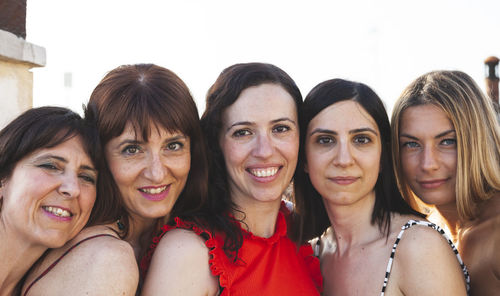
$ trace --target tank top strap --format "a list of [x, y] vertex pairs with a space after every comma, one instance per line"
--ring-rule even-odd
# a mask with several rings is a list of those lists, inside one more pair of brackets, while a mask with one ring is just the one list
[[110, 234], [98, 234], [86, 238], [81, 240], [72, 246], [67, 250], [48, 267], [36, 278], [32, 281], [28, 287], [23, 295], [24, 296], [26, 296], [31, 288], [36, 283], [41, 279], [57, 265], [65, 256], [82, 243], [95, 238], [107, 236], [112, 237], [116, 239], [120, 239], [115, 236]]
[[450, 238], [446, 234], [443, 229], [435, 224], [428, 221], [409, 220], [406, 224], [402, 226], [401, 230], [397, 237], [393, 246], [389, 260], [387, 266], [383, 285], [382, 289], [381, 296], [384, 296], [385, 292], [389, 279], [397, 247], [400, 241], [405, 230], [415, 225], [426, 226], [431, 228], [435, 230], [443, 236], [446, 240], [452, 249], [455, 254], [460, 265], [462, 269], [466, 283], [467, 295], [469, 295], [470, 289], [470, 276], [467, 269], [460, 256], [457, 249]]

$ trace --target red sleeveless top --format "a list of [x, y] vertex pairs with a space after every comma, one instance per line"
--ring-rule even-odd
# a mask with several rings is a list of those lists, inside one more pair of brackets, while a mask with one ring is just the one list
[[238, 260], [234, 261], [227, 257], [223, 249], [224, 241], [224, 236], [219, 234], [214, 235], [190, 222], [175, 218], [175, 225], [163, 225], [161, 234], [154, 238], [147, 255], [140, 262], [141, 271], [145, 274], [149, 266], [150, 261], [156, 247], [164, 234], [172, 229], [178, 228], [189, 229], [204, 237], [210, 256], [209, 264], [212, 274], [219, 278], [219, 284], [221, 288], [221, 296], [238, 295], [318, 295], [322, 288], [322, 277], [320, 271], [319, 261], [313, 254], [310, 244], [303, 245], [298, 250], [296, 246], [287, 236], [287, 227], [286, 218], [291, 214], [283, 203], [277, 218], [275, 233], [269, 238], [258, 237], [243, 229], [243, 243], [238, 253]]

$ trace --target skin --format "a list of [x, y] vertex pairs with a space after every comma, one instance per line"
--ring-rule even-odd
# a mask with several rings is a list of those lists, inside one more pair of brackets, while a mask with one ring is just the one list
[[455, 192], [457, 158], [456, 133], [452, 123], [446, 115], [439, 107], [432, 105], [422, 105], [409, 108], [403, 112], [400, 123], [400, 138], [399, 136], [402, 169], [404, 177], [415, 194], [420, 197], [425, 203], [433, 205], [441, 212], [446, 211], [456, 211]]
[[[223, 112], [223, 122], [219, 142], [223, 152], [228, 173], [228, 179], [232, 200], [245, 214], [243, 226], [257, 236], [268, 237], [273, 235], [282, 195], [292, 178], [297, 162], [299, 141], [298, 118], [294, 100], [281, 86], [274, 84], [263, 84], [245, 89], [234, 103]], [[175, 229], [166, 234], [156, 248], [144, 286], [143, 295], [215, 295], [219, 292], [218, 279], [211, 274], [208, 262], [210, 256], [202, 238], [189, 230]], [[236, 218], [243, 219], [241, 213], [235, 212]]]
[[80, 137], [74, 137], [54, 147], [36, 150], [19, 161], [8, 178], [1, 183], [0, 194], [3, 203], [0, 215], [0, 252], [4, 258], [0, 272], [0, 295], [10, 295], [15, 284], [42, 253], [48, 248], [60, 247], [76, 235], [84, 226], [88, 220], [96, 195], [95, 183], [97, 178], [97, 173], [90, 159], [83, 148]]
[[[377, 224], [370, 223], [375, 201], [374, 187], [380, 170], [381, 141], [379, 128], [371, 116], [357, 103], [351, 100], [336, 103], [325, 108], [312, 119], [308, 125], [306, 137], [306, 169], [313, 185], [322, 196], [332, 227], [322, 238], [320, 254], [321, 269], [324, 279], [324, 295], [380, 295], [387, 265], [393, 244], [402, 226], [410, 219], [418, 219], [416, 216], [393, 214], [388, 238], [380, 230]], [[398, 246], [385, 295], [465, 295], [465, 285], [458, 261], [444, 239], [435, 231], [426, 227], [415, 226], [405, 232]]]
[[[422, 105], [409, 108], [402, 113], [400, 131], [401, 161], [404, 175], [412, 190], [419, 198], [437, 209], [437, 219], [445, 224], [452, 234], [454, 240], [471, 276], [471, 295], [496, 295], [500, 288], [500, 255], [498, 251], [500, 244], [500, 195], [498, 194], [488, 200], [478, 204], [478, 217], [471, 221], [460, 221], [455, 202], [456, 197], [455, 186], [457, 151], [455, 132], [452, 123], [446, 115], [439, 107], [432, 105]], [[421, 180], [439, 180], [436, 182], [422, 183]]]
[[[121, 135], [109, 141], [105, 147], [106, 158], [111, 172], [119, 189], [126, 207], [131, 216], [133, 233], [144, 233], [153, 226], [157, 218], [167, 216], [176, 202], [186, 183], [191, 163], [189, 138], [178, 132], [170, 133], [162, 128], [152, 131], [147, 142], [137, 137], [132, 125], [128, 124]], [[140, 250], [139, 237], [135, 237], [132, 244], [137, 254]]]
[[[84, 229], [77, 237], [62, 248], [50, 252], [44, 261], [37, 265], [26, 282], [29, 283], [70, 247], [83, 239], [96, 234], [109, 234], [115, 237], [101, 237], [93, 239], [80, 245], [68, 254], [56, 267], [34, 286], [30, 292], [34, 295], [49, 291], [51, 295], [66, 295], [69, 289], [72, 295], [135, 295], [139, 279], [137, 262], [144, 247], [158, 218], [168, 215], [183, 189], [188, 177], [190, 165], [190, 139], [179, 132], [171, 133], [160, 127], [152, 130], [147, 142], [137, 136], [129, 123], [121, 135], [109, 141], [105, 146], [106, 159], [131, 218], [129, 234], [122, 241], [117, 235], [120, 231], [115, 223], [107, 225], [95, 226]], [[82, 278], [82, 274], [88, 275]]]

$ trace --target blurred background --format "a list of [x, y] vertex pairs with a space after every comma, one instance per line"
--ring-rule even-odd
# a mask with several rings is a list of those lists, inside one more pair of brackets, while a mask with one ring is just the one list
[[308, 1], [280, 0], [229, 1], [217, 0], [156, 1], [102, 0], [28, 0], [26, 4], [26, 41], [46, 49], [46, 66], [33, 68], [33, 106], [60, 105], [81, 112], [93, 89], [108, 71], [122, 64], [141, 63], [154, 63], [171, 69], [185, 81], [197, 102], [200, 114], [204, 111], [205, 93], [223, 69], [233, 63], [256, 61], [272, 63], [282, 68], [295, 80], [305, 97], [312, 87], [328, 78], [343, 78], [363, 82], [372, 87], [383, 99], [389, 112], [400, 93], [413, 79], [426, 72], [439, 69], [455, 69], [464, 71], [473, 77], [480, 86], [485, 89], [485, 58], [500, 55], [500, 0], [425, 0], [415, 1], [393, 0]]

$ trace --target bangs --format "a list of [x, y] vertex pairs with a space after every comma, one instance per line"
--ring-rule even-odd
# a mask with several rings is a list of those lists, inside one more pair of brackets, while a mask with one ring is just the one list
[[[132, 88], [124, 92], [120, 97], [110, 104], [108, 104], [102, 114], [107, 114], [102, 117], [101, 128], [101, 132], [104, 143], [122, 134], [127, 124], [131, 124], [137, 136], [141, 136], [143, 140], [148, 141], [152, 131], [163, 129], [170, 133], [180, 132], [187, 136], [191, 136], [193, 131], [193, 122], [198, 122], [198, 114], [195, 106], [187, 106], [173, 96], [160, 97], [157, 90], [153, 88], [143, 88], [139, 90]], [[134, 98], [128, 100], [120, 98]]]

